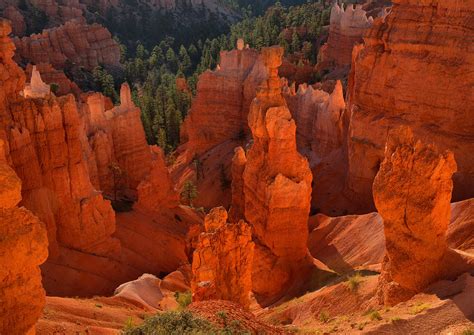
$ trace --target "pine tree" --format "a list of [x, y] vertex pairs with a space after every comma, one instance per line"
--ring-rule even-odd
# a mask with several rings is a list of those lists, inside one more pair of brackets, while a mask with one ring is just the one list
[[191, 59], [186, 49], [183, 45], [181, 45], [179, 53], [180, 65], [179, 69], [182, 73], [187, 74], [188, 74], [191, 67]]

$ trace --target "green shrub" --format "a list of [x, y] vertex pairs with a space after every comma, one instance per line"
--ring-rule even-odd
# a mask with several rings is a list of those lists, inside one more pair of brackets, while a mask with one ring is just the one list
[[358, 272], [352, 276], [348, 278], [347, 285], [350, 290], [350, 291], [355, 292], [359, 288], [362, 278], [360, 274]]
[[368, 315], [372, 322], [373, 321], [377, 321], [382, 320], [382, 318], [379, 312], [377, 311], [371, 311]]
[[425, 303], [418, 303], [418, 304], [412, 307], [409, 314], [416, 315], [430, 308], [430, 305]]
[[127, 325], [122, 332], [123, 335], [197, 335], [218, 334], [218, 332], [212, 324], [206, 320], [196, 317], [188, 311], [184, 311], [180, 312], [168, 312], [156, 315], [150, 318], [146, 319], [144, 323], [140, 326], [135, 327]]
[[189, 291], [183, 293], [181, 292], [175, 292], [174, 296], [176, 301], [182, 311], [184, 309], [192, 303], [192, 293]]

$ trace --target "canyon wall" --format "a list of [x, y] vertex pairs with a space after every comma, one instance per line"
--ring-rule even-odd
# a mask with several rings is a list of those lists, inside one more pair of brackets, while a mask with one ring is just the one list
[[0, 261], [1, 265], [0, 272], [0, 334], [35, 334], [35, 323], [41, 315], [45, 302], [45, 292], [41, 283], [41, 273], [39, 267], [46, 259], [48, 255], [48, 243], [46, 229], [43, 223], [26, 208], [17, 206], [21, 199], [21, 181], [12, 169], [7, 163], [4, 148], [4, 142], [0, 139]]
[[[128, 85], [122, 85], [121, 104], [115, 107], [105, 97], [98, 93], [81, 94], [79, 103], [72, 94], [57, 97], [40, 88], [49, 86], [39, 81], [39, 76], [35, 76], [27, 91], [34, 95], [25, 94], [25, 74], [13, 60], [14, 45], [7, 35], [12, 31], [9, 25], [3, 19], [0, 23], [0, 71], [1, 75], [0, 104], [0, 139], [4, 141], [6, 159], [22, 182], [22, 199], [20, 204], [32, 212], [46, 225], [49, 244], [49, 258], [42, 266], [43, 284], [48, 294], [85, 296], [99, 294], [109, 294], [121, 283], [134, 279], [146, 272], [156, 273], [173, 271], [183, 263], [188, 262], [185, 237], [190, 226], [201, 219], [190, 210], [178, 207], [177, 200], [156, 198], [149, 189], [160, 183], [156, 178], [170, 178], [162, 157], [160, 162], [159, 152], [147, 145], [140, 117], [140, 111], [132, 102]], [[147, 208], [155, 202], [172, 208], [165, 213], [146, 214], [139, 212], [119, 215], [118, 225], [110, 201], [104, 199], [102, 191], [111, 198], [135, 200], [139, 191], [144, 209], [153, 212], [158, 208]], [[173, 189], [169, 189], [162, 198], [174, 193]], [[162, 249], [171, 249], [173, 253], [165, 253]]]
[[294, 87], [283, 86], [283, 94], [297, 126], [296, 136], [298, 151], [308, 159], [313, 175], [313, 181], [319, 186], [313, 188], [312, 205], [313, 210], [331, 215], [343, 214], [346, 203], [341, 197], [344, 186], [345, 171], [347, 164], [345, 145], [346, 129], [344, 120], [345, 104], [343, 90], [341, 82], [337, 81], [331, 93], [304, 84], [299, 86], [295, 93]]
[[112, 39], [110, 32], [105, 28], [98, 24], [89, 25], [83, 22], [73, 20], [54, 28], [44, 30], [42, 33], [20, 38], [13, 39], [17, 49], [15, 60], [19, 63], [26, 63], [31, 62], [35, 64], [44, 63], [50, 64], [57, 69], [63, 69], [71, 65], [78, 66], [91, 70], [100, 65], [105, 66], [120, 66], [120, 49], [118, 43]]
[[348, 139], [349, 169], [345, 194], [358, 206], [360, 212], [366, 212], [374, 209], [371, 187], [382, 160], [388, 131], [401, 125], [411, 125], [416, 137], [428, 142], [434, 142], [442, 150], [450, 149], [454, 154], [459, 169], [454, 175], [454, 201], [474, 197], [474, 138], [474, 121], [471, 107], [474, 101], [471, 84], [474, 80], [474, 74], [470, 70], [474, 66], [473, 39], [466, 37], [474, 35], [474, 1], [419, 1], [395, 0], [391, 13], [383, 19], [377, 20], [364, 38], [365, 46], [355, 49], [348, 95], [348, 111], [351, 120]]
[[249, 134], [247, 119], [250, 103], [255, 96], [255, 92], [258, 85], [268, 75], [262, 63], [258, 51], [244, 48], [244, 42], [240, 39], [239, 46], [236, 50], [221, 52], [220, 63], [216, 70], [204, 72], [199, 78], [196, 95], [193, 100], [191, 109], [181, 128], [181, 137], [183, 144], [177, 149], [178, 157], [172, 169], [173, 179], [180, 189], [187, 180], [191, 180], [196, 184], [199, 195], [195, 201], [195, 205], [210, 208], [220, 205], [226, 206], [230, 205], [230, 198], [231, 162], [234, 148], [243, 145], [247, 141]]
[[213, 71], [208, 70], [199, 77], [196, 96], [193, 101], [191, 109], [183, 124], [182, 133], [183, 142], [187, 142], [190, 150], [197, 154], [201, 154], [226, 141], [245, 136], [244, 131], [248, 130], [247, 121], [248, 110], [251, 102], [255, 95], [255, 90], [259, 82], [265, 78], [266, 74], [265, 69], [259, 61], [259, 55], [256, 50], [243, 48], [230, 51], [222, 51], [220, 57], [220, 63], [217, 69]]
[[343, 3], [340, 7], [336, 1], [331, 10], [330, 18], [329, 35], [327, 43], [321, 47], [318, 56], [317, 71], [331, 70], [337, 68], [343, 69], [347, 72], [351, 64], [352, 50], [355, 44], [362, 42], [362, 38], [367, 30], [373, 23], [373, 17], [367, 17], [367, 13], [362, 9], [362, 5], [356, 5], [348, 4], [345, 9]]

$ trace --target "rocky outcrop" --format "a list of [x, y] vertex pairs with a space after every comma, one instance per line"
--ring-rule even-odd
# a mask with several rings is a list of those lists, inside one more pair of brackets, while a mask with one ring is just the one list
[[41, 284], [41, 275], [39, 267], [47, 258], [48, 241], [45, 226], [29, 211], [23, 207], [16, 207], [21, 199], [21, 181], [7, 163], [3, 151], [4, 142], [0, 139], [0, 261], [2, 265], [0, 271], [0, 329], [1, 334], [35, 334], [35, 325], [42, 312], [45, 302], [45, 292]]
[[197, 93], [189, 113], [184, 122], [182, 130], [182, 139], [188, 143], [188, 149], [198, 154], [202, 154], [217, 145], [229, 140], [236, 139], [245, 135], [247, 127], [247, 117], [250, 104], [255, 95], [255, 90], [259, 82], [267, 76], [265, 69], [258, 60], [259, 56], [257, 51], [252, 49], [237, 49], [230, 51], [222, 51], [220, 57], [220, 64], [215, 71], [206, 71], [200, 76], [197, 88]]
[[175, 189], [166, 165], [164, 153], [162, 149], [156, 146], [152, 147], [153, 157], [149, 176], [140, 183], [137, 189], [138, 195], [138, 201], [135, 206], [144, 210], [157, 211], [166, 208], [172, 208], [179, 205], [179, 196]]
[[229, 206], [230, 200], [231, 161], [235, 147], [243, 145], [249, 134], [247, 119], [250, 104], [255, 95], [258, 84], [268, 75], [257, 51], [244, 47], [241, 40], [240, 47], [235, 50], [221, 52], [220, 64], [215, 71], [206, 71], [199, 78], [196, 96], [193, 101], [190, 111], [181, 128], [181, 139], [183, 143], [177, 150], [179, 156], [172, 168], [172, 177], [180, 189], [186, 181], [191, 180], [196, 184], [199, 197], [193, 202], [197, 206], [211, 208], [218, 205]]
[[33, 66], [31, 76], [31, 80], [29, 84], [27, 83], [22, 93], [25, 98], [44, 98], [49, 95], [51, 91], [50, 86], [46, 84], [42, 81], [41, 76], [35, 66]]
[[244, 187], [245, 218], [252, 225], [257, 243], [255, 257], [253, 277], [253, 291], [264, 299], [277, 297], [295, 278], [294, 269], [303, 267], [308, 254], [306, 243], [308, 237], [307, 220], [310, 211], [312, 177], [307, 160], [298, 153], [296, 145], [296, 125], [281, 93], [281, 86], [278, 71], [283, 52], [280, 47], [262, 48], [262, 59], [269, 74], [268, 79], [263, 81], [257, 92], [257, 96], [251, 104], [248, 121], [253, 137], [253, 143], [247, 154], [247, 160], [243, 175]]
[[245, 207], [244, 186], [243, 175], [247, 161], [246, 155], [244, 149], [241, 147], [237, 147], [234, 152], [234, 156], [232, 160], [232, 186], [232, 205], [229, 214], [229, 218], [230, 222], [237, 222], [245, 217]]
[[344, 188], [344, 180], [347, 162], [344, 142], [347, 128], [344, 124], [344, 116], [345, 104], [342, 85], [338, 80], [330, 93], [318, 88], [304, 84], [299, 86], [296, 92], [293, 86], [283, 86], [283, 94], [297, 126], [296, 133], [297, 146], [300, 153], [308, 159], [313, 175], [313, 180], [319, 185], [313, 189], [312, 200], [312, 208], [329, 215], [343, 214], [345, 207], [345, 202], [341, 200], [341, 194]]
[[92, 70], [99, 65], [106, 66], [120, 66], [120, 49], [118, 43], [112, 39], [110, 32], [105, 28], [97, 24], [89, 25], [85, 23], [77, 21], [68, 21], [65, 24], [55, 28], [45, 30], [40, 34], [36, 34], [26, 37], [13, 39], [17, 49], [15, 58], [18, 63], [22, 62], [26, 63], [31, 62], [35, 64], [42, 63], [46, 63], [50, 64], [57, 69], [62, 69], [72, 66], [81, 66], [88, 70]]
[[77, 99], [82, 92], [81, 91], [75, 82], [71, 81], [64, 73], [62, 70], [58, 70], [52, 67], [50, 64], [40, 63], [33, 66], [29, 63], [26, 69], [27, 78], [32, 78], [33, 67], [35, 67], [40, 74], [43, 81], [51, 87], [51, 91], [57, 96], [61, 96], [66, 95], [72, 93]]
[[11, 22], [12, 29], [12, 33], [17, 36], [22, 36], [25, 34], [26, 30], [26, 23], [23, 14], [15, 7], [11, 5], [8, 5], [3, 11], [2, 16], [7, 19]]
[[423, 144], [415, 140], [410, 128], [402, 128], [391, 133], [386, 147], [385, 158], [375, 179], [373, 187], [375, 204], [383, 219], [386, 244], [386, 254], [380, 279], [383, 295], [383, 301], [387, 304], [397, 303], [424, 289], [430, 284], [446, 275], [455, 276], [459, 274], [459, 265], [453, 262], [453, 251], [448, 249], [446, 235], [450, 218], [450, 203], [453, 185], [452, 176], [456, 170], [456, 163], [452, 152], [439, 153], [435, 147]]
[[191, 286], [193, 294], [193, 301], [216, 300], [226, 300], [238, 303], [247, 310], [250, 305], [250, 295], [252, 288], [252, 268], [254, 249], [251, 227], [243, 221], [236, 223], [227, 223], [227, 211], [221, 207], [212, 209], [205, 219], [205, 232], [200, 235], [197, 247], [194, 252], [192, 265], [193, 277]]
[[137, 199], [137, 186], [149, 175], [152, 164], [152, 153], [147, 143], [140, 116], [140, 110], [131, 99], [130, 87], [126, 83], [121, 86], [120, 97], [121, 105], [108, 109], [107, 99], [101, 94], [97, 93], [84, 96], [81, 111], [85, 126], [85, 130], [91, 149], [91, 156], [89, 160], [89, 171], [96, 171], [96, 176], [92, 176], [95, 187], [112, 196], [126, 196], [133, 199]]
[[322, 71], [337, 68], [348, 70], [351, 64], [352, 50], [355, 44], [362, 42], [362, 38], [367, 30], [373, 23], [373, 17], [367, 17], [367, 13], [363, 10], [361, 5], [356, 5], [348, 4], [346, 9], [343, 3], [341, 6], [336, 2], [333, 6], [331, 11], [330, 18], [329, 36], [326, 44], [319, 50], [318, 59], [317, 70]]
[[471, 69], [474, 63], [474, 56], [471, 50], [474, 42], [465, 36], [472, 36], [474, 31], [473, 1], [417, 1], [395, 0], [391, 13], [383, 19], [377, 20], [364, 38], [365, 46], [356, 50], [348, 95], [348, 110], [351, 115], [349, 134], [349, 171], [346, 194], [362, 213], [374, 208], [371, 189], [372, 183], [382, 161], [387, 131], [402, 125], [410, 125], [417, 138], [429, 142], [433, 142], [442, 150], [450, 149], [456, 157], [458, 169], [454, 176], [454, 193], [452, 198], [456, 201], [474, 197], [474, 163], [472, 153], [474, 149], [474, 125], [471, 106], [474, 98], [468, 84], [474, 81]]

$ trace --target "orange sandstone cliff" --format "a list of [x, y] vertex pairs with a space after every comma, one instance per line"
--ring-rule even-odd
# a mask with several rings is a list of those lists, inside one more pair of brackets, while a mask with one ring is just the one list
[[39, 267], [46, 259], [48, 254], [48, 243], [45, 225], [25, 207], [16, 207], [21, 200], [21, 181], [15, 173], [7, 163], [4, 150], [4, 142], [0, 139], [0, 261], [1, 265], [0, 272], [0, 280], [1, 284], [0, 291], [0, 334], [34, 334], [35, 324], [42, 312], [45, 302], [45, 292], [41, 283], [41, 273]]
[[[109, 201], [104, 199], [101, 190], [112, 199], [116, 189], [120, 187], [116, 196], [136, 200], [138, 186], [143, 182], [160, 183], [153, 178], [167, 175], [167, 168], [155, 160], [156, 156], [146, 142], [138, 108], [133, 105], [128, 85], [123, 86], [121, 92], [121, 106], [113, 107], [99, 94], [86, 94], [83, 101], [77, 102], [72, 94], [58, 98], [42, 89], [45, 85], [36, 78], [25, 91], [25, 77], [23, 72], [12, 59], [14, 52], [14, 45], [8, 37], [11, 30], [6, 21], [1, 21], [0, 40], [1, 83], [0, 96], [0, 138], [6, 142], [5, 153], [8, 161], [22, 182], [22, 205], [34, 213], [47, 227], [49, 246], [49, 259], [42, 266], [43, 284], [49, 295], [77, 295], [110, 294], [121, 283], [135, 279], [145, 272], [157, 273], [174, 271], [182, 264], [188, 262], [187, 247], [185, 238], [191, 223], [199, 222], [200, 218], [191, 210], [181, 208], [171, 199], [166, 199], [167, 205], [174, 209], [162, 214], [134, 212], [116, 215]], [[154, 203], [147, 196], [154, 197], [148, 190], [142, 193], [142, 203]], [[30, 98], [26, 92], [35, 93]], [[118, 177], [114, 174], [118, 169], [120, 173]], [[173, 250], [166, 254], [163, 249]], [[157, 170], [150, 174], [152, 168]]]
[[43, 63], [51, 64], [55, 69], [64, 69], [69, 64], [73, 64], [91, 70], [100, 65], [107, 66], [120, 66], [120, 49], [118, 43], [112, 39], [110, 32], [105, 28], [97, 24], [89, 25], [80, 21], [74, 20], [67, 22], [63, 25], [53, 28], [44, 30], [41, 34], [34, 34], [30, 36], [13, 39], [17, 49], [15, 59], [20, 63], [34, 62], [34, 64]]
[[372, 183], [382, 161], [387, 134], [390, 129], [409, 124], [418, 139], [429, 142], [434, 142], [441, 150], [450, 149], [454, 155], [459, 169], [454, 175], [454, 201], [474, 197], [474, 151], [472, 107], [474, 97], [468, 83], [474, 82], [474, 73], [470, 70], [474, 65], [473, 39], [465, 36], [472, 36], [474, 31], [473, 10], [474, 4], [473, 0], [463, 1], [435, 0], [431, 1], [395, 0], [390, 14], [383, 19], [377, 20], [364, 38], [365, 46], [355, 49], [348, 95], [348, 111], [351, 119], [349, 133], [349, 167], [346, 193], [362, 212], [374, 209], [371, 189]]
[[331, 10], [330, 18], [329, 35], [327, 43], [321, 47], [318, 56], [318, 62], [317, 67], [318, 71], [331, 70], [338, 68], [348, 72], [351, 64], [352, 50], [355, 44], [360, 43], [367, 29], [371, 27], [373, 23], [373, 19], [371, 16], [367, 17], [366, 11], [362, 9], [362, 5], [347, 4], [345, 9], [344, 4], [339, 5], [336, 1]]

